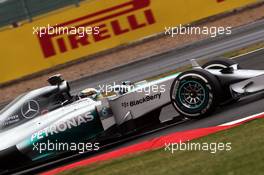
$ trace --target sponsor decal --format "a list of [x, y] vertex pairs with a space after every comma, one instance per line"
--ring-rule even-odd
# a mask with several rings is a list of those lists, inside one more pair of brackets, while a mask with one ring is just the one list
[[[129, 0], [127, 2], [101, 10], [73, 20], [55, 26], [58, 27], [69, 26], [73, 26], [76, 28], [91, 26], [94, 27], [98, 27], [99, 33], [89, 35], [85, 34], [81, 38], [78, 34], [72, 35], [65, 35], [57, 34], [49, 35], [48, 33], [43, 36], [38, 36], [39, 41], [44, 57], [47, 58], [76, 49], [90, 45], [105, 40], [110, 39], [113, 37], [125, 34], [133, 31], [139, 29], [144, 28], [157, 22], [156, 21], [154, 15], [150, 6], [150, 0]], [[55, 48], [59, 48], [58, 49], [57, 53]]]
[[24, 104], [21, 109], [21, 112], [22, 116], [28, 119], [30, 119], [36, 117], [39, 113], [40, 108], [38, 102], [34, 100], [30, 100]]
[[133, 100], [129, 102], [124, 102], [120, 105], [123, 105], [121, 106], [125, 108], [127, 107], [131, 107], [139, 105], [145, 103], [159, 99], [161, 99], [161, 93], [157, 93], [159, 94], [149, 95], [148, 95], [142, 98], [137, 100]]
[[18, 115], [13, 115], [15, 116], [8, 117], [8, 118], [4, 120], [0, 120], [0, 128], [11, 125], [12, 124], [19, 122], [20, 120]]
[[206, 84], [206, 85], [209, 90], [209, 97], [207, 106], [201, 111], [201, 114], [203, 114], [207, 112], [211, 106], [213, 102], [214, 94], [212, 92], [212, 86], [211, 88], [210, 84]]
[[90, 122], [94, 120], [94, 116], [89, 112], [89, 113], [84, 114], [73, 118], [66, 121], [60, 122], [50, 126], [33, 134], [31, 137], [31, 141], [33, 141], [35, 139], [40, 140], [38, 139], [42, 139], [51, 135], [57, 134], [65, 131], [69, 129], [71, 129], [79, 126], [82, 124], [84, 124]]

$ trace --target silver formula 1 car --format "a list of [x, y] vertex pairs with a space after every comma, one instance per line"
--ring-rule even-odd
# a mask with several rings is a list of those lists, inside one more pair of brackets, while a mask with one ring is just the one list
[[[160, 112], [164, 106], [170, 104], [183, 116], [189, 118], [196, 119], [207, 116], [219, 105], [235, 102], [244, 96], [264, 90], [264, 71], [258, 70], [249, 70], [241, 69], [240, 66], [231, 60], [213, 60], [201, 67], [195, 60], [191, 60], [193, 69], [182, 73], [175, 74], [150, 82], [144, 81], [136, 83], [125, 82], [121, 85], [114, 86], [111, 90], [111, 95], [102, 95], [105, 93], [92, 88], [89, 88], [74, 96], [70, 94], [70, 88], [68, 83], [62, 79], [59, 75], [49, 78], [50, 86], [38, 89], [21, 95], [3, 109], [0, 113], [0, 170], [4, 171], [36, 162], [41, 162], [64, 156], [69, 153], [77, 154], [76, 145], [80, 143], [90, 143], [89, 149], [95, 151], [100, 149], [100, 144], [115, 138], [121, 138], [134, 133], [147, 126], [159, 123]], [[63, 149], [53, 146], [63, 144]], [[49, 149], [47, 145], [53, 143], [52, 149]], [[74, 146], [75, 149], [70, 149]]]

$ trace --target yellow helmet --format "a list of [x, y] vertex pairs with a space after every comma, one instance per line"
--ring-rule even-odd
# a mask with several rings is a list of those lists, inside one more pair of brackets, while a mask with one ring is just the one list
[[89, 88], [82, 90], [80, 93], [80, 97], [84, 98], [85, 97], [91, 97], [95, 99], [100, 95], [100, 92], [94, 88]]

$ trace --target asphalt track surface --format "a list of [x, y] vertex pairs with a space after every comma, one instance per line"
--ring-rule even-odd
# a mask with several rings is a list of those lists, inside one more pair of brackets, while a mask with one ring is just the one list
[[[73, 88], [71, 92], [76, 93], [80, 90], [86, 87], [95, 87], [101, 84], [112, 84], [114, 81], [119, 82], [125, 80], [129, 80], [136, 81], [172, 70], [181, 66], [188, 64], [188, 60], [195, 58], [202, 59], [213, 59], [226, 52], [254, 43], [261, 41], [264, 41], [264, 20], [247, 26], [240, 29], [236, 29], [231, 36], [212, 39], [202, 41], [195, 44], [178, 49], [173, 50], [170, 52], [156, 56], [112, 70], [108, 72], [102, 73], [91, 77], [87, 77], [70, 83]], [[172, 127], [126, 142], [108, 150], [109, 151], [118, 149], [125, 146], [137, 143], [141, 141], [170, 133], [198, 128], [202, 128], [221, 124], [262, 112], [264, 111], [264, 93], [259, 93], [245, 98], [234, 104], [220, 107], [209, 117], [198, 120], [189, 120]], [[241, 66], [242, 68], [249, 69], [264, 69], [264, 50], [261, 50], [235, 59]], [[170, 104], [164, 109], [165, 111], [162, 116], [162, 120], [166, 120], [179, 115], [177, 113]]]

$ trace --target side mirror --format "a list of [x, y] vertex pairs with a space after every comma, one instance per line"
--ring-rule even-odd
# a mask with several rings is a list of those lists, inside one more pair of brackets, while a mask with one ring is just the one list
[[225, 68], [220, 71], [221, 73], [226, 74], [230, 74], [234, 73], [234, 69], [231, 65], [230, 67]]
[[62, 74], [59, 74], [49, 77], [48, 81], [50, 85], [55, 86], [56, 85], [60, 85], [64, 80], [61, 75]]

